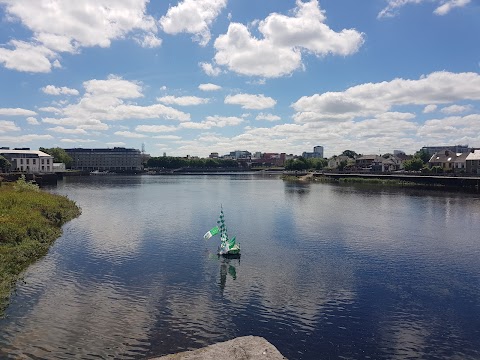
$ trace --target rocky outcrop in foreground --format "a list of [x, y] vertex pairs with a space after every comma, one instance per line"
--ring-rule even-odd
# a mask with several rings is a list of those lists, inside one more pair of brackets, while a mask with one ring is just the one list
[[286, 358], [271, 344], [262, 337], [252, 336], [245, 336], [221, 343], [214, 344], [197, 350], [168, 355], [156, 358], [150, 360], [220, 360], [224, 359], [233, 360], [286, 360]]

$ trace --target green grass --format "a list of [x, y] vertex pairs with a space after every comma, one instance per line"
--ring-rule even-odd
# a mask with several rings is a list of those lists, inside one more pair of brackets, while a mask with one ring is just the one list
[[0, 187], [0, 317], [7, 306], [11, 292], [22, 273], [27, 267], [45, 255], [51, 245], [62, 233], [61, 226], [68, 221], [80, 215], [81, 211], [74, 202], [65, 197], [41, 191], [35, 186], [21, 179], [16, 183], [2, 183]]

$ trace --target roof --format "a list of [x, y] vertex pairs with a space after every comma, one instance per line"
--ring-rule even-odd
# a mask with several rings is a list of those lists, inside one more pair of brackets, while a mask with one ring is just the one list
[[470, 152], [468, 155], [466, 159], [467, 161], [474, 160], [480, 160], [480, 150], [474, 150], [474, 152]]
[[15, 155], [19, 154], [30, 155], [36, 155], [39, 157], [51, 157], [53, 158], [54, 157], [44, 152], [37, 150], [13, 150], [1, 149], [0, 152], [0, 154], [6, 154]]

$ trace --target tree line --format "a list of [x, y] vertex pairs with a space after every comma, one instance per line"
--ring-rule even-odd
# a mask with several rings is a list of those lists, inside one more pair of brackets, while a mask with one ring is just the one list
[[228, 159], [196, 158], [192, 158], [170, 157], [167, 156], [163, 157], [152, 157], [147, 160], [146, 165], [149, 168], [177, 169], [186, 167], [191, 168], [235, 168], [239, 167], [239, 163], [236, 160]]

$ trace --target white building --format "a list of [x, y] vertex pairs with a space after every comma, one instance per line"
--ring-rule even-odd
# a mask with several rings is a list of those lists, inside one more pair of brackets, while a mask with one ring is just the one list
[[8, 149], [0, 149], [0, 154], [10, 162], [12, 171], [19, 171], [29, 173], [53, 173], [53, 156], [38, 150], [23, 150], [16, 149], [12, 150]]

